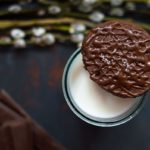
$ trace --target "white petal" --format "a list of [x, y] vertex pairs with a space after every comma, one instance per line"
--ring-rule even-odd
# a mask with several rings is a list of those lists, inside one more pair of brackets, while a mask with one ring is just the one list
[[112, 6], [120, 6], [123, 2], [125, 0], [111, 0], [110, 2]]
[[37, 37], [39, 37], [45, 34], [46, 31], [45, 28], [39, 27], [35, 27], [37, 28], [33, 28], [32, 31], [33, 35]]
[[82, 42], [79, 42], [77, 46], [79, 47], [77, 48], [81, 48], [82, 46]]
[[79, 0], [68, 0], [72, 3], [70, 4], [77, 5], [78, 5], [82, 2]]
[[70, 32], [71, 33], [75, 33], [82, 32], [86, 30], [86, 26], [84, 24], [78, 23], [74, 23], [70, 25], [69, 33]]
[[46, 13], [47, 12], [43, 9], [42, 9], [37, 12], [38, 16], [44, 16]]
[[136, 10], [136, 5], [135, 4], [131, 2], [127, 2], [126, 5], [126, 9], [128, 10], [132, 10], [130, 11]]
[[23, 5], [25, 5], [32, 2], [32, 0], [26, 0], [24, 1], [20, 1], [19, 3]]
[[124, 10], [120, 8], [112, 8], [110, 11], [110, 15], [115, 16], [122, 17], [124, 14]]
[[42, 41], [41, 37], [32, 37], [31, 40], [32, 42], [38, 45], [42, 42]]
[[84, 37], [85, 36], [81, 33], [77, 34], [72, 34], [71, 37], [72, 42], [78, 43], [83, 41]]
[[91, 12], [93, 8], [92, 5], [82, 4], [81, 3], [78, 7], [78, 10], [85, 13]]
[[16, 40], [14, 44], [15, 47], [18, 48], [22, 48], [26, 47], [26, 41], [23, 39], [16, 39]]
[[11, 33], [11, 36], [15, 39], [24, 38], [25, 36], [25, 32], [23, 30], [19, 29], [12, 29], [10, 35]]
[[150, 0], [148, 0], [147, 3], [148, 8], [150, 8]]
[[23, 8], [19, 5], [11, 5], [8, 9], [9, 12], [16, 13], [20, 12], [22, 9]]
[[104, 14], [98, 11], [96, 11], [92, 13], [89, 17], [90, 20], [94, 22], [98, 22], [96, 23], [103, 21], [103, 20], [105, 16]]
[[0, 38], [0, 39], [6, 43], [9, 43], [7, 44], [11, 43], [11, 38], [9, 37], [4, 37]]
[[53, 34], [49, 33], [48, 33], [42, 36], [42, 42], [46, 44], [47, 45], [51, 45], [55, 43], [55, 36]]
[[83, 2], [81, 3], [88, 5], [94, 4], [97, 0], [83, 0]]
[[55, 5], [52, 6], [51, 5], [48, 9], [48, 12], [51, 14], [59, 14], [61, 12], [61, 8], [59, 6]]

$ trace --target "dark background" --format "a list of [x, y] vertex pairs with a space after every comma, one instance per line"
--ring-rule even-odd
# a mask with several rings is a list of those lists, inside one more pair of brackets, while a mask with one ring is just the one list
[[0, 88], [5, 89], [27, 112], [51, 135], [61, 143], [69, 150], [136, 150], [150, 150], [150, 106], [150, 93], [147, 97], [147, 101], [143, 109], [138, 116], [129, 122], [123, 125], [116, 127], [110, 128], [106, 128], [96, 127], [88, 124], [77, 118], [71, 111], [67, 105], [62, 93], [61, 82], [62, 75], [65, 63], [71, 54], [75, 51], [76, 47], [75, 45], [67, 43], [58, 43], [50, 47], [45, 48], [29, 47], [23, 50], [14, 50], [13, 47], [9, 48], [1, 48], [0, 57]]

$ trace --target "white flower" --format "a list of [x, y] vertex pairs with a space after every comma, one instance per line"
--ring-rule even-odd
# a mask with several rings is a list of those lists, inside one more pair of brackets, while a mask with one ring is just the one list
[[79, 43], [83, 41], [84, 37], [85, 36], [81, 33], [77, 33], [79, 34], [72, 34], [71, 37], [71, 41], [77, 43]]
[[78, 10], [81, 12], [87, 13], [92, 11], [93, 7], [91, 6], [93, 5], [81, 4], [78, 6]]
[[148, 8], [150, 8], [150, 0], [148, 0], [147, 3]]
[[77, 48], [81, 48], [82, 44], [82, 42], [79, 42], [77, 46], [79, 47]]
[[41, 27], [36, 27], [32, 29], [32, 32], [34, 36], [39, 37], [45, 34], [46, 31], [45, 28]]
[[40, 45], [41, 41], [42, 43], [42, 38], [40, 37], [32, 37], [31, 40], [32, 42], [38, 45]]
[[18, 2], [23, 5], [27, 5], [25, 4], [30, 3], [33, 1], [31, 0], [26, 0]]
[[51, 14], [59, 14], [61, 11], [61, 7], [57, 5], [52, 5], [54, 6], [50, 6], [48, 9], [48, 12]]
[[31, 40], [32, 42], [38, 45], [44, 46], [45, 45], [51, 45], [55, 43], [55, 36], [54, 35], [50, 33], [47, 33], [45, 34], [40, 37], [32, 37]]
[[70, 25], [69, 33], [70, 32], [71, 33], [75, 33], [82, 32], [86, 30], [86, 26], [84, 24], [78, 23], [74, 23]]
[[12, 13], [19, 13], [22, 9], [22, 7], [21, 6], [16, 4], [17, 5], [10, 5], [12, 6], [8, 7], [8, 11]]
[[71, 4], [76, 5], [80, 4], [81, 0], [70, 0]]
[[123, 2], [125, 0], [111, 0], [110, 2], [112, 6], [120, 6]]
[[38, 16], [44, 16], [46, 13], [47, 12], [43, 9], [41, 9], [37, 12]]
[[47, 45], [51, 45], [55, 43], [55, 36], [53, 34], [49, 33], [48, 33], [42, 36], [42, 43], [46, 44]]
[[110, 14], [111, 16], [115, 16], [122, 17], [124, 14], [124, 10], [120, 8], [113, 8], [110, 10]]
[[130, 11], [136, 10], [136, 5], [132, 2], [127, 2], [125, 7], [126, 7], [127, 10], [132, 10]]
[[102, 12], [96, 11], [92, 13], [89, 17], [90, 20], [94, 22], [98, 22], [96, 23], [103, 21], [103, 20], [105, 16]]
[[11, 43], [11, 38], [7, 37], [1, 37], [0, 40], [3, 41], [8, 44]]
[[25, 48], [26, 46], [26, 41], [23, 39], [16, 39], [14, 43], [14, 46], [17, 48]]
[[12, 29], [10, 33], [13, 38], [16, 39], [24, 38], [25, 36], [25, 32], [23, 30], [19, 29]]
[[83, 0], [83, 2], [82, 3], [86, 5], [90, 5], [95, 3], [97, 0]]

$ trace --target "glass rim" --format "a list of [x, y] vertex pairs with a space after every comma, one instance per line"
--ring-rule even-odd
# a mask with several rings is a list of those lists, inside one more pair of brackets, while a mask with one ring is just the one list
[[80, 47], [79, 49], [78, 49], [74, 52], [73, 53], [68, 60], [65, 66], [62, 78], [62, 88], [64, 96], [65, 99], [68, 105], [74, 114], [82, 120], [92, 125], [93, 125], [101, 127], [111, 127], [120, 125], [125, 123], [129, 121], [135, 117], [143, 107], [144, 105], [146, 93], [143, 95], [139, 101], [139, 102], [133, 110], [126, 116], [125, 117], [115, 121], [100, 121], [100, 120], [98, 121], [93, 119], [86, 115], [82, 113], [82, 111], [77, 108], [73, 102], [72, 98], [69, 93], [68, 88], [67, 80], [69, 69], [73, 61], [76, 57], [81, 51]]

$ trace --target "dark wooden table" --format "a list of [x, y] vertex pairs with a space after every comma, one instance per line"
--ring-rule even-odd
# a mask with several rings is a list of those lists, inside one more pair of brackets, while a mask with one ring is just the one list
[[73, 52], [76, 48], [72, 45], [67, 43], [65, 44], [57, 44], [51, 47], [47, 48], [38, 49], [37, 47], [30, 47], [23, 50], [14, 51], [14, 48], [1, 48], [0, 57], [0, 88], [5, 89], [35, 120], [45, 128], [50, 135], [52, 135], [65, 146], [70, 150], [138, 150], [150, 150], [150, 93], [147, 97], [147, 102], [144, 108], [137, 117], [128, 123], [117, 127], [109, 128], [102, 128], [89, 125], [76, 117], [71, 111], [67, 105], [63, 96], [61, 85], [61, 81], [63, 69], [66, 62], [69, 57]]

